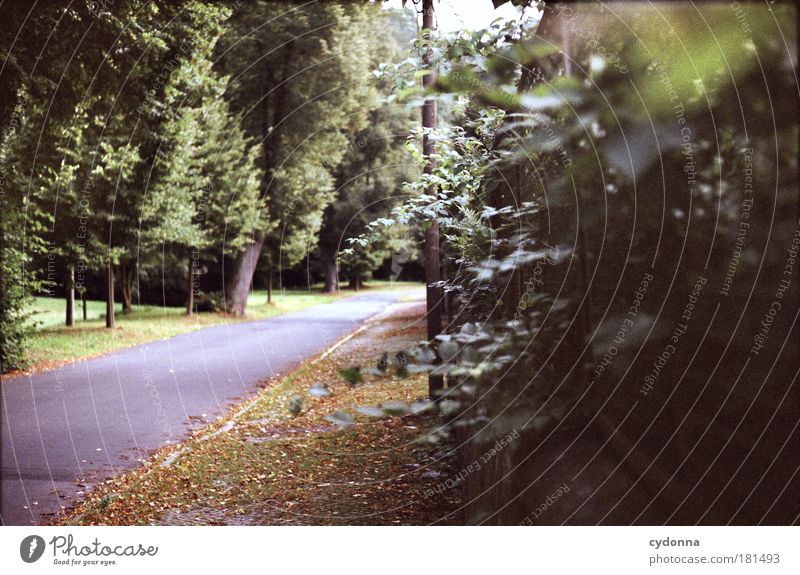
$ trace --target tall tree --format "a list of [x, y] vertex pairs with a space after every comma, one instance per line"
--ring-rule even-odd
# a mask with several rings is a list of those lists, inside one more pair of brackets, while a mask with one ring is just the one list
[[[202, 260], [219, 260], [226, 255], [236, 255], [243, 246], [245, 235], [258, 226], [260, 173], [255, 163], [259, 151], [245, 135], [238, 118], [232, 115], [224, 95], [228, 80], [217, 73], [211, 62], [212, 52], [222, 32], [223, 21], [228, 15], [226, 10], [194, 2], [187, 22], [195, 35], [167, 80], [163, 101], [163, 116], [152, 179], [153, 183], [145, 199], [142, 211], [143, 220], [140, 253], [161, 253], [163, 258], [168, 252], [187, 263], [187, 314], [193, 314], [195, 293], [199, 290]], [[213, 257], [207, 250], [215, 247]]]
[[378, 6], [353, 3], [279, 3], [258, 1], [233, 17], [230, 29], [219, 49], [221, 67], [231, 78], [232, 101], [243, 114], [247, 130], [263, 144], [262, 168], [264, 172], [263, 194], [270, 216], [270, 223], [255, 231], [239, 258], [227, 295], [230, 312], [244, 314], [250, 288], [260, 258], [269, 270], [285, 268], [298, 262], [314, 247], [325, 209], [334, 197], [334, 171], [347, 147], [347, 133], [363, 127], [367, 112], [359, 101], [368, 87], [369, 68], [368, 37], [375, 32], [370, 27], [370, 15], [381, 10]]
[[[336, 200], [327, 207], [319, 237], [319, 250], [323, 266], [326, 292], [332, 293], [338, 290], [339, 272], [343, 270], [350, 280], [351, 287], [358, 289], [363, 275], [379, 267], [393, 251], [409, 250], [409, 239], [404, 239], [399, 229], [387, 230], [368, 245], [350, 249], [350, 240], [364, 234], [368, 223], [381, 215], [388, 214], [399, 201], [399, 191], [403, 183], [418, 176], [417, 166], [405, 145], [409, 128], [414, 122], [414, 113], [407, 106], [396, 102], [395, 84], [377, 72], [361, 99], [364, 110], [369, 110], [366, 128], [348, 133], [348, 142], [345, 153], [335, 171], [336, 185]], [[369, 37], [369, 66], [377, 70], [391, 62], [399, 62], [416, 38], [415, 23], [405, 11], [385, 10], [375, 17], [374, 25], [392, 33]], [[344, 247], [347, 252], [339, 256]]]
[[[326, 210], [319, 238], [319, 249], [324, 271], [326, 293], [338, 292], [339, 252], [351, 246], [349, 240], [361, 236], [365, 231], [369, 222], [389, 212], [400, 200], [399, 192], [404, 182], [413, 178], [417, 166], [403, 144], [411, 118], [405, 106], [389, 105], [376, 108], [369, 115], [369, 126], [355, 134], [348, 150], [336, 170], [336, 199]], [[342, 260], [352, 286], [357, 289], [364, 274], [378, 268], [393, 250], [403, 250], [402, 237], [388, 228], [382, 233], [381, 241], [373, 240], [368, 246], [347, 251]]]

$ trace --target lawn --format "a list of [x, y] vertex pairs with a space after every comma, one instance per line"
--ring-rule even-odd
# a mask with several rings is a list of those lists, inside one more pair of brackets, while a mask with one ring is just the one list
[[[345, 290], [336, 295], [322, 294], [314, 285], [311, 289], [274, 291], [272, 304], [266, 304], [266, 291], [258, 290], [252, 292], [248, 301], [247, 314], [243, 319], [216, 312], [203, 312], [188, 318], [184, 307], [135, 306], [130, 314], [122, 315], [121, 304], [116, 305], [116, 328], [112, 331], [105, 329], [105, 301], [87, 301], [87, 321], [82, 320], [80, 301], [76, 301], [76, 328], [64, 327], [65, 301], [59, 298], [36, 298], [33, 307], [31, 321], [36, 322], [37, 328], [29, 339], [28, 356], [31, 371], [54, 367], [80, 358], [91, 357], [155, 340], [164, 339], [205, 327], [238, 321], [257, 320], [297, 311], [313, 306], [328, 303], [340, 298], [354, 295], [353, 291]], [[364, 291], [420, 287], [420, 284], [405, 282], [371, 282]]]

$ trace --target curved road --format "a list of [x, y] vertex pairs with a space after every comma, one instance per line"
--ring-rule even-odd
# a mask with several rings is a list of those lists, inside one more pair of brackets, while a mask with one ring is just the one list
[[256, 383], [316, 355], [402, 297], [422, 293], [416, 290], [366, 294], [265, 320], [217, 326], [138, 346], [95, 359], [77, 362], [49, 372], [28, 376], [2, 379], [2, 487], [0, 517], [4, 525], [27, 525], [44, 523], [48, 515], [74, 503], [84, 486], [133, 468], [157, 448], [186, 439], [192, 429], [200, 428], [259, 391]]

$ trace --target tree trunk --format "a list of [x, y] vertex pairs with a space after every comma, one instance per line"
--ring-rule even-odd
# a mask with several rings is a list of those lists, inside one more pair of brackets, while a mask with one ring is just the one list
[[273, 270], [271, 266], [268, 268], [267, 279], [267, 305], [272, 303], [273, 279]]
[[75, 323], [74, 317], [75, 299], [74, 266], [69, 265], [67, 270], [66, 287], [66, 327], [74, 327]]
[[332, 251], [333, 252], [323, 252], [322, 255], [325, 267], [325, 279], [324, 292], [331, 294], [339, 292], [338, 277], [338, 272], [336, 258], [336, 253]]
[[[269, 182], [272, 187], [267, 189], [267, 195], [277, 194], [274, 172], [278, 165], [279, 151], [281, 147], [283, 120], [288, 113], [286, 104], [288, 100], [287, 93], [289, 86], [287, 82], [293, 60], [295, 41], [291, 39], [285, 46], [281, 81], [277, 83], [277, 88], [274, 94], [270, 95], [274, 77], [274, 71], [271, 67], [266, 70], [264, 92], [261, 104], [264, 182]], [[265, 236], [259, 236], [252, 244], [248, 244], [239, 259], [233, 281], [227, 291], [226, 298], [229, 312], [235, 315], [244, 315], [258, 260], [265, 241]], [[269, 104], [274, 104], [272, 110]]]
[[195, 260], [192, 254], [190, 254], [188, 266], [188, 282], [187, 305], [187, 315], [192, 317], [194, 310], [195, 284], [196, 271]]
[[107, 273], [106, 320], [106, 328], [114, 329], [115, 325], [114, 294], [114, 275], [113, 264], [109, 261], [107, 268]]
[[350, 278], [349, 284], [349, 288], [357, 292], [360, 291], [361, 285], [361, 274], [353, 274]]
[[134, 277], [128, 265], [123, 264], [120, 266], [121, 272], [121, 283], [123, 303], [123, 314], [130, 314], [132, 311], [132, 301], [133, 281]]
[[253, 278], [261, 251], [263, 247], [264, 241], [264, 237], [258, 237], [253, 243], [248, 243], [245, 249], [239, 258], [236, 268], [236, 272], [232, 282], [229, 287], [228, 300], [228, 311], [235, 315], [244, 315]]
[[[442, 289], [433, 285], [440, 281], [440, 246], [438, 222], [433, 220], [425, 235], [425, 264], [427, 311], [427, 336], [429, 341], [434, 339], [442, 331]], [[430, 98], [425, 101], [422, 108], [422, 128], [436, 128], [437, 105], [435, 99]], [[433, 88], [435, 81], [435, 73], [432, 67], [432, 49], [427, 49], [423, 55], [423, 61], [429, 68], [422, 80], [422, 86], [426, 89]], [[425, 134], [423, 140], [423, 154], [427, 160], [424, 170], [427, 174], [432, 173], [435, 167], [435, 162], [432, 156], [434, 149], [433, 141]], [[430, 30], [434, 29], [434, 0], [423, 0], [423, 29]], [[429, 394], [433, 399], [443, 387], [443, 376], [428, 375]], [[430, 40], [430, 33], [425, 33], [424, 40]], [[430, 189], [425, 192], [434, 196], [435, 191]]]
[[85, 291], [81, 291], [82, 311], [82, 318], [84, 322], [87, 321], [87, 301], [85, 295]]

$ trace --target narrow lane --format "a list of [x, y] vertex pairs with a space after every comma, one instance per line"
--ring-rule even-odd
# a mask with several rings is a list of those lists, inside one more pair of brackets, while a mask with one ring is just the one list
[[49, 514], [73, 503], [82, 483], [89, 484], [134, 468], [155, 449], [185, 439], [192, 429], [204, 426], [233, 406], [257, 393], [259, 380], [285, 371], [325, 349], [394, 302], [410, 295], [423, 295], [421, 290], [369, 293], [260, 321], [216, 326], [128, 349], [95, 359], [77, 362], [43, 374], [2, 379], [2, 488], [0, 514], [4, 525], [41, 524]]

